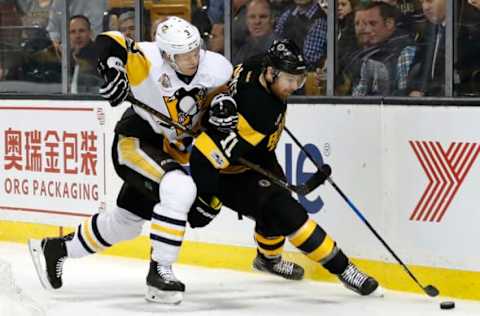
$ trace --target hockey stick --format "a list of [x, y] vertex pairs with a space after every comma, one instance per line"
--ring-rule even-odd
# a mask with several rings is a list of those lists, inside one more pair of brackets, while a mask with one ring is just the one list
[[[386, 242], [374, 228], [360, 211], [353, 203], [343, 192], [331, 178], [332, 177], [328, 177], [327, 180], [332, 186], [346, 202], [356, 214], [371, 231], [390, 253], [403, 268], [406, 272], [419, 287], [430, 297], [434, 297], [439, 295], [439, 290], [432, 285], [423, 286], [409, 269]], [[304, 149], [303, 145], [299, 141], [290, 131], [286, 126], [284, 128], [288, 134], [301, 150], [317, 168], [319, 170], [321, 170], [320, 166], [310, 153]]]
[[[281, 179], [272, 173], [253, 163], [241, 157], [237, 160], [245, 166], [265, 176], [275, 184], [280, 187], [300, 195], [306, 195], [318, 187], [322, 183], [323, 175], [319, 170], [307, 180], [304, 184], [296, 185], [291, 184]], [[179, 123], [174, 121], [166, 115], [152, 108], [129, 94], [126, 99], [126, 100], [160, 119], [166, 124], [178, 129], [192, 137], [198, 136], [194, 132]]]

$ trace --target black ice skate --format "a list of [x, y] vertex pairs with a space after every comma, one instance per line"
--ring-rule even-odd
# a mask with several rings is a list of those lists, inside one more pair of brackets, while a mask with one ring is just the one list
[[373, 278], [365, 274], [361, 271], [353, 264], [349, 263], [347, 267], [343, 273], [337, 276], [345, 287], [363, 296], [369, 295], [379, 288], [380, 293], [379, 283]]
[[150, 268], [147, 277], [147, 288], [146, 300], [153, 302], [167, 304], [177, 304], [181, 303], [185, 289], [185, 285], [175, 277], [171, 266], [163, 266], [158, 264], [154, 260], [150, 260]]
[[293, 262], [283, 260], [281, 256], [274, 258], [270, 259], [259, 253], [257, 255], [253, 262], [253, 268], [258, 271], [270, 273], [291, 280], [302, 280], [304, 276], [304, 269], [300, 266]]
[[73, 234], [60, 238], [45, 238], [41, 240], [29, 240], [28, 244], [30, 253], [38, 276], [43, 287], [49, 290], [62, 288], [62, 280], [63, 264], [67, 256], [65, 241], [72, 238]]

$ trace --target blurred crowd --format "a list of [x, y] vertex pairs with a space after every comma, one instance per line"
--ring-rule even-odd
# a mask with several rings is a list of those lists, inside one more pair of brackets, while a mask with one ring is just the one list
[[[446, 0], [336, 0], [335, 95], [366, 96], [384, 95], [403, 96], [443, 96], [445, 88]], [[302, 49], [309, 69], [309, 74], [306, 87], [299, 93], [309, 95], [321, 95], [325, 93], [327, 50], [327, 17], [329, 0], [232, 0], [231, 60], [234, 65], [254, 55], [263, 53], [275, 39], [290, 38]], [[0, 80], [18, 80], [30, 82], [60, 83], [62, 78], [62, 27], [64, 13], [59, 0], [0, 0]], [[70, 0], [69, 15], [70, 92], [75, 93], [95, 93], [102, 80], [95, 71], [96, 57], [93, 42], [96, 35], [105, 30], [116, 30], [135, 40], [135, 14], [132, 1], [105, 0]], [[480, 0], [457, 0], [454, 21], [454, 85], [455, 95], [462, 96], [480, 95], [480, 26]], [[205, 48], [225, 54], [224, 0], [192, 0], [188, 3], [191, 22], [198, 27], [204, 40]], [[157, 22], [146, 7], [144, 19], [146, 23], [144, 40], [152, 40]]]

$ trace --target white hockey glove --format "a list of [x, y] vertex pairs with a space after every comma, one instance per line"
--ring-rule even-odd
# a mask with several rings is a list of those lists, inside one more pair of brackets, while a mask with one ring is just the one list
[[208, 199], [197, 196], [197, 197], [188, 214], [188, 222], [192, 228], [203, 227], [210, 223], [219, 213], [222, 206], [221, 202], [216, 196], [212, 196]]
[[126, 71], [123, 62], [117, 57], [109, 57], [106, 62], [99, 61], [97, 68], [100, 75], [105, 79], [105, 83], [99, 90], [100, 95], [110, 103], [114, 107], [122, 103], [126, 98], [130, 92], [130, 88], [128, 79]]
[[212, 100], [210, 105], [209, 116], [208, 122], [214, 127], [218, 130], [225, 133], [229, 133], [236, 128], [239, 119], [237, 110], [237, 106], [235, 101], [231, 96], [222, 93], [215, 96]]

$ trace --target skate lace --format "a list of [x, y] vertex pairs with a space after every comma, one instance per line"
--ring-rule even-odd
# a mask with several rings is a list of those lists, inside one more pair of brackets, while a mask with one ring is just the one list
[[281, 261], [274, 265], [273, 268], [276, 272], [286, 275], [290, 275], [293, 273], [294, 265], [294, 264], [295, 263], [282, 260]]
[[56, 264], [56, 277], [59, 278], [62, 276], [63, 270], [63, 265], [66, 259], [66, 257], [63, 257], [59, 258]]
[[157, 265], [157, 271], [158, 273], [161, 277], [163, 279], [166, 281], [173, 282], [178, 282], [178, 280], [175, 276], [174, 274], [171, 266], [165, 266]]
[[349, 265], [345, 271], [341, 274], [342, 279], [349, 284], [355, 286], [356, 288], [360, 288], [368, 277], [359, 270], [354, 266], [354, 265], [350, 264]]

